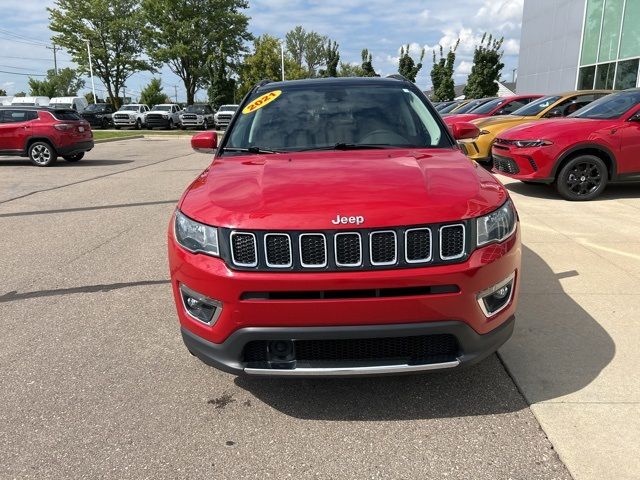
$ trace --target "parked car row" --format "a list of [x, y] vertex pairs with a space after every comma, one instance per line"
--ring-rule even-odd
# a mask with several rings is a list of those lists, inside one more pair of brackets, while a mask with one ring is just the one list
[[[576, 91], [542, 97], [538, 95], [516, 100], [529, 102], [514, 111], [506, 111], [515, 97], [492, 100], [461, 115], [455, 115], [456, 109], [448, 110], [453, 114], [443, 117], [449, 127], [458, 129], [470, 124], [480, 131], [475, 138], [461, 140], [458, 145], [468, 157], [498, 173], [529, 183], [551, 184], [564, 199], [578, 201], [591, 200], [600, 195], [609, 182], [640, 181], [640, 88], [617, 92], [606, 90]], [[453, 103], [443, 107], [440, 112], [449, 109]]]

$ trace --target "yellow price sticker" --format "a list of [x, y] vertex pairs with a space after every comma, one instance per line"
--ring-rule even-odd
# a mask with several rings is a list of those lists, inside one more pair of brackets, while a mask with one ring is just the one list
[[243, 114], [248, 114], [253, 112], [265, 106], [278, 98], [282, 94], [282, 90], [276, 90], [263, 95], [260, 97], [253, 101], [245, 107], [242, 111]]

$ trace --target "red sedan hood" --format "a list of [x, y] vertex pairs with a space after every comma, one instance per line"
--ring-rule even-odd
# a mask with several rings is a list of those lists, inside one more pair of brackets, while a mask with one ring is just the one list
[[545, 120], [540, 122], [530, 123], [515, 127], [499, 134], [498, 136], [505, 139], [514, 140], [551, 139], [561, 137], [569, 139], [582, 139], [587, 140], [590, 134], [600, 129], [611, 125], [612, 120], [604, 120], [573, 118], [560, 118]]
[[481, 215], [496, 209], [507, 197], [506, 191], [493, 176], [467, 159], [457, 149], [405, 150], [335, 151], [225, 157], [217, 159], [185, 192], [179, 208], [188, 216], [205, 224], [230, 228], [273, 229], [310, 229], [355, 228], [352, 224], [335, 225], [332, 221], [338, 216], [365, 218], [360, 228], [380, 227], [452, 221]]

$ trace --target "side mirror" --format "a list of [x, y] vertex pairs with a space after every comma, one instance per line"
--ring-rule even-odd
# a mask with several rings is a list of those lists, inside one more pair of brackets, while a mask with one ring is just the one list
[[201, 133], [194, 135], [191, 140], [191, 145], [193, 149], [197, 152], [202, 153], [215, 153], [217, 146], [217, 135], [215, 131], [206, 131]]
[[635, 122], [640, 123], [640, 110], [630, 117], [628, 121], [631, 122]]
[[564, 117], [563, 112], [561, 108], [557, 107], [548, 112], [543, 116], [546, 118], [555, 118]]
[[459, 122], [451, 125], [451, 131], [453, 135], [455, 140], [472, 139], [477, 137], [480, 135], [480, 131], [477, 126], [471, 123], [467, 122]]

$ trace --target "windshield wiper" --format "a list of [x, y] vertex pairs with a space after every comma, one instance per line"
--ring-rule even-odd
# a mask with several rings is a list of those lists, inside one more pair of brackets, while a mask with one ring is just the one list
[[398, 148], [397, 146], [389, 144], [360, 144], [339, 142], [331, 146], [313, 147], [297, 150], [298, 151], [310, 151], [333, 150], [347, 150], [370, 149], [381, 149]]
[[261, 147], [253, 146], [248, 148], [242, 147], [225, 147], [220, 150], [222, 151], [237, 152], [241, 152], [253, 154], [266, 154], [287, 153], [282, 151], [263, 148]]

